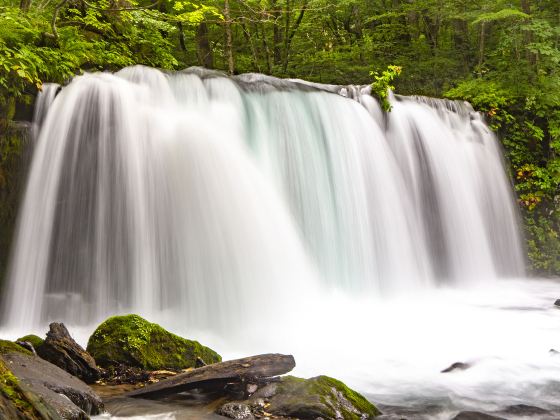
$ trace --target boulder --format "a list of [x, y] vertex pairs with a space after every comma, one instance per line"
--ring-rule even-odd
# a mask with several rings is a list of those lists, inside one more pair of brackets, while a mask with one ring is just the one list
[[42, 358], [57, 366], [87, 383], [93, 383], [100, 378], [100, 371], [97, 366], [93, 357], [89, 354], [79, 345], [73, 340], [63, 323], [51, 323], [50, 328], [45, 341], [36, 350], [38, 355]]
[[56, 366], [38, 357], [20, 352], [4, 353], [0, 358], [0, 388], [3, 398], [0, 402], [0, 418], [2, 418], [2, 411], [16, 411], [19, 415], [7, 415], [6, 418], [13, 418], [34, 419], [38, 418], [59, 419], [87, 419], [91, 415], [100, 414], [103, 410], [103, 404], [100, 398], [83, 382]]
[[[381, 414], [379, 410], [363, 396], [347, 387], [344, 383], [333, 378], [325, 376], [320, 376], [309, 379], [302, 379], [291, 376], [281, 377], [280, 382], [267, 385], [266, 395], [273, 395], [268, 398], [267, 412], [275, 416], [305, 419], [317, 419], [315, 418], [354, 420], [373, 418]], [[262, 398], [262, 393], [257, 392], [253, 398]]]
[[88, 341], [87, 350], [94, 358], [99, 365], [105, 368], [121, 365], [151, 370], [173, 369], [177, 370], [195, 367], [199, 358], [210, 364], [222, 361], [221, 357], [214, 351], [195, 341], [188, 340], [171, 333], [155, 323], [151, 323], [137, 315], [113, 316], [99, 325]]

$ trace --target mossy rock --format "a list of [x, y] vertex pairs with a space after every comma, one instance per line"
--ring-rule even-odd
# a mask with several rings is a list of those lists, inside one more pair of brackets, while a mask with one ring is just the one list
[[18, 379], [8, 368], [4, 362], [0, 357], [0, 418], [13, 419], [44, 419], [46, 418], [56, 420], [63, 418], [54, 410], [50, 407], [40, 398], [27, 388], [27, 386], [21, 383]]
[[320, 376], [309, 379], [303, 379], [291, 376], [285, 376], [277, 386], [273, 396], [270, 400], [270, 405], [267, 411], [278, 416], [293, 417], [303, 419], [315, 419], [319, 417], [326, 419], [358, 420], [362, 419], [373, 418], [381, 414], [379, 410], [362, 395], [352, 390], [339, 380], [326, 376]]
[[197, 342], [185, 339], [169, 332], [157, 324], [151, 323], [137, 315], [113, 316], [103, 322], [95, 331], [88, 341], [87, 350], [94, 358], [97, 364], [105, 368], [122, 365], [150, 370], [172, 369], [176, 370], [195, 367], [197, 358], [201, 358], [208, 364], [221, 362], [221, 355]]
[[30, 334], [17, 339], [16, 342], [28, 342], [32, 344], [36, 351], [42, 344], [43, 344], [45, 340], [41, 338], [36, 335]]
[[21, 353], [29, 355], [33, 355], [30, 351], [19, 345], [14, 342], [6, 340], [0, 340], [0, 355], [10, 353]]

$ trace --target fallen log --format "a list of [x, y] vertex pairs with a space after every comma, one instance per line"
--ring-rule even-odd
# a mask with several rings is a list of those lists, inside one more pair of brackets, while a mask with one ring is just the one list
[[186, 372], [130, 392], [125, 395], [131, 397], [153, 398], [162, 397], [198, 388], [206, 388], [215, 389], [219, 387], [224, 387], [228, 384], [255, 381], [288, 373], [295, 367], [295, 361], [292, 355], [270, 354], [265, 354], [208, 365]]

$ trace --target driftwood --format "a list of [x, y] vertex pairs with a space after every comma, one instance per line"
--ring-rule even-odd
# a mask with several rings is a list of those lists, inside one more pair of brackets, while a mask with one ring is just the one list
[[232, 383], [257, 382], [262, 379], [284, 374], [292, 370], [295, 366], [295, 361], [292, 355], [270, 354], [266, 354], [212, 364], [195, 369], [127, 393], [126, 396], [131, 397], [153, 398], [162, 397], [198, 388], [216, 389]]

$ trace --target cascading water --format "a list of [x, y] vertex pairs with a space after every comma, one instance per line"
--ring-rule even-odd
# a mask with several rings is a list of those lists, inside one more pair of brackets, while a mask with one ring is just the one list
[[[295, 295], [302, 296], [317, 283], [347, 291], [376, 295], [439, 285], [523, 275], [523, 261], [514, 203], [496, 139], [468, 104], [421, 98], [395, 98], [393, 111], [386, 117], [365, 89], [315, 85], [251, 75], [228, 78], [195, 70], [170, 74], [143, 67], [131, 67], [114, 74], [88, 74], [77, 77], [53, 100], [56, 87], [47, 88], [36, 121], [41, 125], [19, 223], [4, 306], [4, 321], [12, 326], [28, 327], [49, 319], [67, 319], [86, 324], [112, 313], [134, 311], [148, 316], [165, 311], [189, 325], [226, 332]], [[24, 299], [27, 303], [25, 312], [19, 305]]]
[[[2, 303], [3, 335], [43, 332], [47, 321], [65, 321], [82, 344], [98, 321], [111, 314], [135, 312], [217, 349], [226, 358], [261, 352], [283, 352], [295, 354], [299, 375], [327, 374], [339, 377], [391, 411], [390, 405], [419, 408], [430, 418], [448, 419], [462, 408], [495, 410], [512, 404], [535, 404], [558, 409], [559, 357], [547, 350], [559, 347], [560, 318], [551, 303], [560, 293], [557, 283], [524, 279], [524, 260], [513, 196], [496, 139], [468, 104], [426, 98], [392, 97], [393, 111], [384, 114], [366, 88], [317, 85], [297, 80], [281, 80], [254, 74], [231, 78], [198, 69], [169, 74], [145, 67], [131, 67], [114, 74], [85, 74], [61, 89], [49, 84], [38, 100], [33, 159], [17, 229], [7, 287]], [[440, 374], [442, 369], [459, 360], [474, 366], [459, 374]]]

